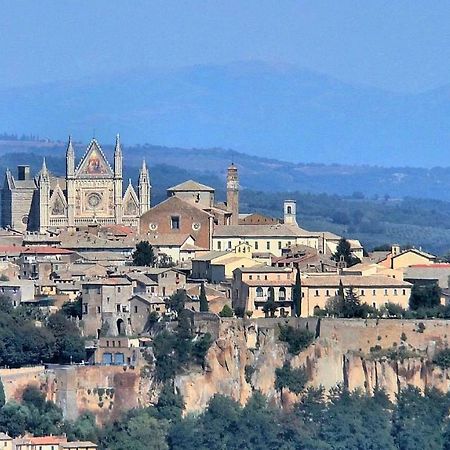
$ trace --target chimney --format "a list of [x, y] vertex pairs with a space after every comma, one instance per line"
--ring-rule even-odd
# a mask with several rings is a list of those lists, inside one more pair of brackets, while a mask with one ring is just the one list
[[30, 178], [30, 166], [28, 165], [18, 165], [17, 169], [18, 171], [18, 180], [29, 180]]

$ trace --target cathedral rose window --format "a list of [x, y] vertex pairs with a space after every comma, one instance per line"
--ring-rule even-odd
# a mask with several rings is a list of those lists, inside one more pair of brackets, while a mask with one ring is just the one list
[[99, 194], [95, 193], [91, 194], [90, 194], [87, 200], [88, 200], [88, 204], [91, 208], [95, 208], [99, 206], [101, 202], [101, 198]]

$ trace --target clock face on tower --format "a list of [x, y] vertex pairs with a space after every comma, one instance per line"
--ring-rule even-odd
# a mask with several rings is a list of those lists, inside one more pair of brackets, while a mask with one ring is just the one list
[[101, 196], [97, 193], [93, 193], [88, 196], [87, 201], [88, 205], [90, 209], [94, 209], [98, 207], [100, 205], [101, 201]]

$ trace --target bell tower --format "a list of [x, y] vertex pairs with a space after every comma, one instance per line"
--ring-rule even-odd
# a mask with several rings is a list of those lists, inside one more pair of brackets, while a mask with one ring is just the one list
[[231, 217], [229, 225], [239, 225], [239, 185], [238, 170], [236, 166], [232, 163], [227, 170], [227, 208], [231, 213]]
[[142, 167], [139, 176], [139, 214], [141, 215], [150, 209], [150, 196], [151, 188], [148, 169], [147, 168], [145, 160], [143, 160]]
[[46, 165], [45, 157], [39, 175], [38, 181], [39, 189], [39, 196], [40, 222], [39, 220], [40, 232], [45, 233], [49, 226], [49, 211], [50, 189], [50, 175]]

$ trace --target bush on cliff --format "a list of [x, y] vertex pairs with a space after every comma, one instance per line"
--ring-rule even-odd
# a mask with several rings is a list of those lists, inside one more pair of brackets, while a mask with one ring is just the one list
[[450, 368], [450, 350], [449, 348], [445, 348], [438, 351], [433, 359], [433, 363], [443, 369], [447, 369]]
[[292, 392], [296, 394], [300, 394], [304, 389], [308, 380], [308, 376], [305, 367], [297, 368], [291, 368], [290, 363], [286, 362], [281, 368], [277, 368], [275, 371], [276, 378], [275, 382], [275, 386], [276, 390], [282, 392], [284, 388], [288, 389]]
[[288, 352], [294, 355], [298, 355], [302, 351], [308, 347], [314, 340], [314, 334], [307, 329], [303, 329], [295, 328], [289, 325], [284, 326], [279, 324], [279, 340], [288, 344]]

